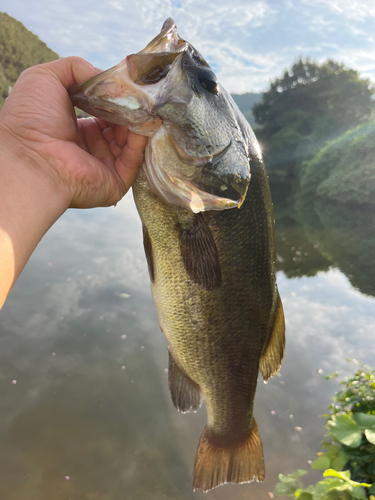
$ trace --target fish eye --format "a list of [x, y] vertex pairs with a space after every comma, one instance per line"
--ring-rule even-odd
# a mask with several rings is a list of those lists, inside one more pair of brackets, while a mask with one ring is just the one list
[[217, 86], [218, 82], [216, 76], [210, 69], [206, 68], [202, 68], [198, 73], [197, 77], [199, 81], [204, 88], [211, 93], [216, 94], [217, 94]]

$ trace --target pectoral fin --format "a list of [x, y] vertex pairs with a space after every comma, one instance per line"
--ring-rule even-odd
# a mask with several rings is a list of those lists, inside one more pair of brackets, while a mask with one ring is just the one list
[[285, 350], [285, 324], [282, 304], [279, 294], [273, 327], [270, 333], [270, 336], [264, 347], [259, 366], [261, 372], [264, 380], [266, 382], [280, 369]]
[[169, 352], [169, 359], [168, 382], [171, 395], [174, 406], [182, 413], [188, 412], [191, 410], [195, 411], [198, 410], [202, 402], [200, 387], [185, 374], [176, 363], [170, 351]]
[[218, 253], [215, 241], [211, 233], [210, 229], [205, 222], [201, 213], [194, 215], [191, 226], [188, 229], [180, 228], [180, 245], [181, 253], [185, 268], [188, 274], [194, 281], [202, 286], [209, 291], [221, 286], [222, 279]]

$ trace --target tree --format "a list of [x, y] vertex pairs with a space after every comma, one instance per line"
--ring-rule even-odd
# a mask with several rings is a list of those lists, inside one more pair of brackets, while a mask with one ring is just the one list
[[330, 60], [322, 64], [315, 63], [308, 58], [300, 58], [290, 69], [285, 71], [283, 76], [272, 81], [269, 90], [263, 94], [262, 101], [254, 106], [253, 111], [256, 120], [260, 127], [257, 131], [257, 135], [263, 148], [268, 168], [272, 170], [282, 170], [293, 174], [297, 162], [313, 152], [327, 140], [336, 137], [346, 130], [370, 119], [375, 107], [375, 88], [368, 79], [361, 79], [357, 71], [345, 68], [343, 64]]

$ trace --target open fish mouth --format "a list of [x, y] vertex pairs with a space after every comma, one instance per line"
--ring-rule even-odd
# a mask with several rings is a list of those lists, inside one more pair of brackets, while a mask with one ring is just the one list
[[[250, 178], [249, 159], [244, 147], [240, 161], [238, 141], [229, 134], [217, 134], [217, 127], [212, 127], [210, 111], [215, 104], [210, 102], [211, 94], [221, 92], [215, 81], [216, 77], [207, 63], [195, 49], [178, 35], [176, 25], [170, 17], [165, 22], [160, 33], [140, 52], [128, 56], [116, 66], [70, 89], [69, 94], [74, 105], [83, 110], [108, 122], [127, 126], [131, 131], [150, 137], [146, 151], [144, 168], [150, 189], [165, 202], [196, 212], [240, 207], [245, 198]], [[228, 155], [235, 158], [234, 167], [229, 159]], [[211, 86], [215, 85], [214, 93]]]

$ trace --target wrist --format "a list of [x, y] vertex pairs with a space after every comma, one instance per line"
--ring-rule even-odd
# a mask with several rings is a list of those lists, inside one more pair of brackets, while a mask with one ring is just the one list
[[[7, 128], [2, 125], [0, 119], [0, 179], [7, 182], [9, 187], [7, 193], [3, 193], [5, 198], [9, 196], [12, 200], [12, 204], [21, 205], [29, 203], [30, 209], [33, 208], [40, 213], [42, 208], [47, 211], [44, 218], [52, 220], [51, 224], [61, 216], [70, 205], [70, 192], [68, 188], [60, 178], [55, 168], [40, 154], [33, 149], [25, 145], [10, 132]], [[25, 198], [16, 200], [15, 197], [22, 194]], [[11, 193], [9, 191], [11, 185], [12, 187]]]
[[0, 125], [0, 288], [0, 308], [10, 289], [18, 277], [35, 248], [48, 229], [62, 214], [69, 204], [65, 190], [61, 190], [61, 184], [53, 173], [49, 175], [47, 168], [34, 152], [17, 143], [16, 139], [7, 132]]

